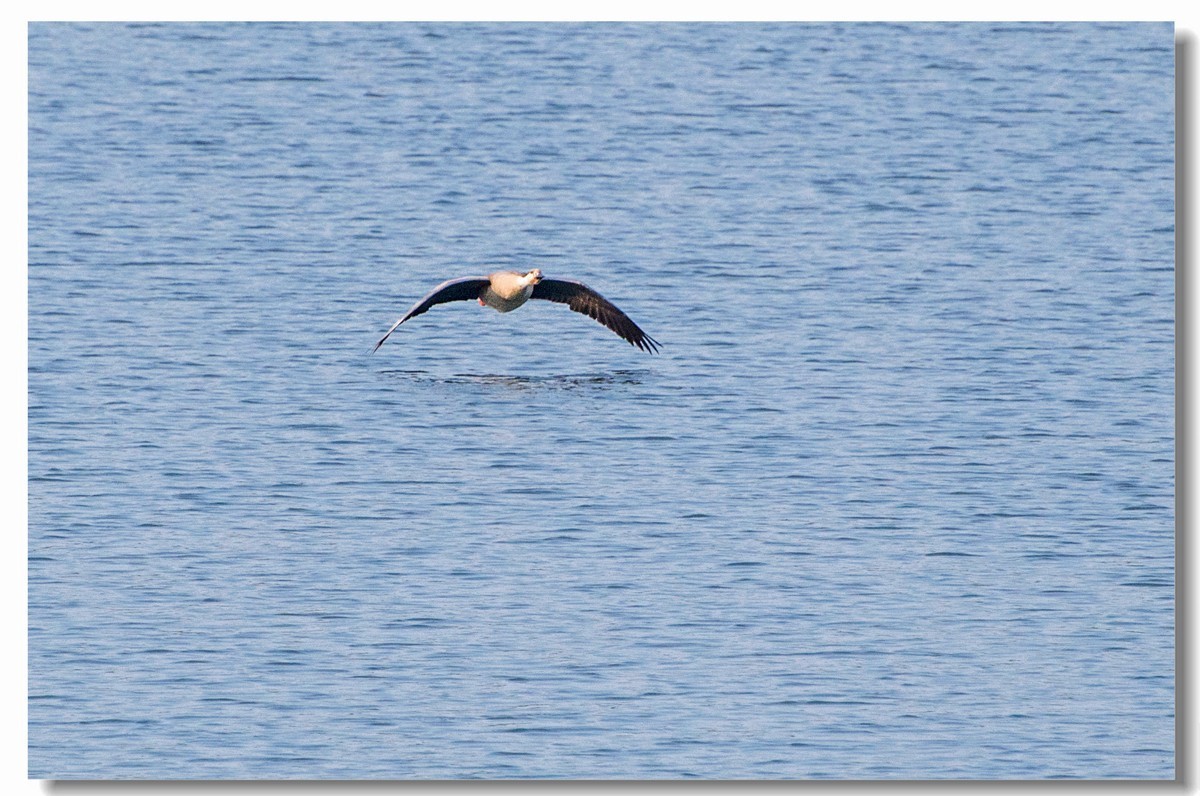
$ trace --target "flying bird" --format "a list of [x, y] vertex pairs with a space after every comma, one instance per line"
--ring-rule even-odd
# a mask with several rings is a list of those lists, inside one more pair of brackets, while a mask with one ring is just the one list
[[402, 323], [425, 312], [435, 305], [455, 301], [477, 299], [481, 307], [491, 307], [503, 313], [517, 309], [531, 299], [543, 299], [567, 305], [571, 310], [587, 315], [602, 324], [639, 349], [652, 353], [658, 352], [659, 344], [639, 327], [622, 311], [594, 290], [579, 281], [543, 278], [541, 270], [536, 268], [523, 274], [511, 271], [499, 271], [484, 277], [466, 277], [448, 280], [439, 285], [417, 303], [391, 327], [372, 350], [377, 350]]

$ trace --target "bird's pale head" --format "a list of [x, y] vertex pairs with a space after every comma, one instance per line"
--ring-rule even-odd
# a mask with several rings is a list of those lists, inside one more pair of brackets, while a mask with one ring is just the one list
[[538, 284], [542, 279], [542, 273], [540, 269], [535, 268], [527, 272], [525, 276], [529, 284]]

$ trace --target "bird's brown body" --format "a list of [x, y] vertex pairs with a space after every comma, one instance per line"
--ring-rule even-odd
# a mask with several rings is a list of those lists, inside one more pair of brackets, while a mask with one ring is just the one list
[[489, 277], [489, 284], [483, 291], [479, 299], [481, 305], [491, 307], [503, 313], [512, 311], [526, 303], [530, 297], [536, 284], [541, 281], [541, 271], [536, 269], [524, 275], [509, 271], [493, 273]]

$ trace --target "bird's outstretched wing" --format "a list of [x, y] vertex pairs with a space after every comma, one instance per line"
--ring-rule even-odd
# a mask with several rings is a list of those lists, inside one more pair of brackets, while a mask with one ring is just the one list
[[482, 293], [489, 285], [489, 280], [485, 277], [464, 277], [443, 282], [418, 302], [404, 315], [398, 320], [378, 342], [372, 351], [376, 351], [396, 329], [400, 325], [409, 319], [425, 312], [434, 305], [454, 301], [474, 299], [480, 297]]
[[534, 286], [531, 297], [565, 304], [572, 310], [588, 316], [599, 322], [639, 349], [652, 353], [658, 352], [659, 344], [639, 327], [622, 311], [598, 293], [583, 283], [573, 280], [543, 279]]

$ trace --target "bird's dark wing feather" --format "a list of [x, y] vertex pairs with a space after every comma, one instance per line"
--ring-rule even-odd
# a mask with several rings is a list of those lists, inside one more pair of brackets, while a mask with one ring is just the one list
[[565, 304], [572, 310], [589, 316], [602, 324], [639, 349], [652, 353], [657, 352], [659, 344], [634, 323], [626, 314], [598, 293], [583, 283], [571, 280], [543, 279], [533, 288], [531, 298], [542, 299]]
[[411, 318], [425, 312], [434, 305], [454, 301], [475, 299], [481, 296], [483, 292], [489, 285], [489, 280], [485, 277], [465, 277], [446, 281], [439, 285], [417, 303], [403, 316], [398, 320], [378, 342], [373, 350], [377, 350], [399, 325]]

